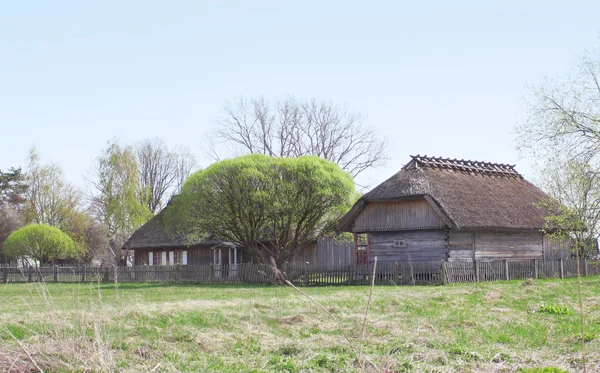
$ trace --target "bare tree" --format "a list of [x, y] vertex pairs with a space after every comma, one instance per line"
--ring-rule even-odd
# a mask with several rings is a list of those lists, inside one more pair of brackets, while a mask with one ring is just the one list
[[195, 157], [187, 147], [181, 147], [175, 152], [176, 174], [176, 181], [172, 195], [181, 193], [183, 185], [193, 169], [194, 169], [196, 165], [196, 161]]
[[111, 251], [109, 249], [108, 233], [103, 225], [93, 219], [89, 218], [86, 225], [84, 238], [87, 250], [84, 259], [88, 264], [100, 263], [102, 264], [115, 262]]
[[600, 54], [586, 53], [580, 60], [573, 71], [563, 78], [555, 79], [548, 79], [538, 87], [531, 88], [533, 100], [529, 103], [529, 115], [527, 121], [517, 127], [518, 143], [520, 149], [542, 159], [552, 161], [557, 154], [573, 157], [585, 157], [593, 161], [599, 153], [600, 149]]
[[65, 230], [66, 226], [71, 225], [71, 219], [74, 213], [81, 212], [83, 204], [83, 196], [81, 192], [70, 184], [64, 181], [64, 177], [61, 168], [53, 164], [43, 165], [39, 164], [39, 156], [33, 148], [29, 155], [29, 163], [26, 174], [26, 178], [28, 187], [24, 195], [24, 200], [22, 210], [23, 218], [25, 223], [47, 224], [58, 227]]
[[156, 138], [152, 139], [146, 139], [136, 144], [134, 148], [137, 162], [140, 185], [145, 194], [146, 204], [149, 210], [155, 214], [159, 212], [166, 203], [166, 199], [179, 191], [181, 186], [191, 171], [195, 163], [194, 157], [189, 151], [184, 148], [177, 152], [170, 151], [165, 142], [161, 139]]
[[[598, 248], [596, 244], [596, 238], [600, 232], [600, 171], [589, 163], [589, 156], [576, 158], [560, 157], [553, 163], [542, 170], [541, 185], [553, 199], [546, 202], [555, 213], [547, 216], [549, 231], [563, 239], [570, 239], [576, 248], [580, 257], [593, 256], [598, 255]], [[554, 232], [558, 229], [563, 232]]]
[[526, 154], [532, 155], [538, 163], [537, 167], [541, 170], [541, 186], [557, 201], [564, 206], [570, 217], [585, 225], [581, 231], [587, 241], [600, 233], [599, 221], [600, 217], [600, 155], [600, 54], [589, 52], [581, 57], [572, 72], [561, 78], [546, 79], [540, 86], [532, 88], [528, 119], [517, 128], [519, 148]]
[[313, 100], [302, 101], [292, 98], [270, 102], [262, 97], [241, 100], [224, 104], [223, 117], [217, 121], [219, 127], [215, 134], [216, 143], [210, 144], [210, 153], [217, 161], [221, 156], [221, 147], [226, 146], [233, 155], [256, 153], [279, 157], [296, 157], [304, 155], [315, 155], [334, 162], [354, 177], [369, 168], [381, 165], [386, 159], [386, 143], [378, 138], [372, 129], [365, 127], [360, 114], [345, 107], [340, 107], [330, 102]]

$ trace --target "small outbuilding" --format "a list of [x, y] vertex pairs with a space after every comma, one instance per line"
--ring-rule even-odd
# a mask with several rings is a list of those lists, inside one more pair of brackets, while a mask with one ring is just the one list
[[341, 231], [354, 233], [356, 263], [365, 265], [377, 256], [379, 261], [429, 261], [554, 259], [566, 255], [564, 250], [549, 240], [542, 231], [545, 225], [546, 210], [540, 206], [540, 202], [549, 197], [515, 170], [514, 165], [416, 155], [398, 172], [363, 196], [342, 219], [339, 225]]

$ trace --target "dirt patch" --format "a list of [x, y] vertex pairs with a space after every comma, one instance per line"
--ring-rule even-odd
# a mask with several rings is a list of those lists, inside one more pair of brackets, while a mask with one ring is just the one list
[[492, 300], [501, 299], [503, 295], [498, 292], [492, 291], [490, 291], [485, 294], [484, 298], [488, 300]]
[[281, 324], [290, 325], [294, 325], [304, 323], [308, 320], [305, 316], [298, 314], [298, 315], [283, 317], [277, 318], [276, 321]]

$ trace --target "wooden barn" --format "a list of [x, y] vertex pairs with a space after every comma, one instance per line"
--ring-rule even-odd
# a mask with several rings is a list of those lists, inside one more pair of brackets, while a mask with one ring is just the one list
[[[134, 265], [204, 265], [208, 264], [221, 265], [234, 265], [251, 262], [251, 258], [244, 254], [243, 248], [239, 248], [217, 237], [212, 237], [200, 242], [190, 242], [183, 236], [173, 237], [166, 232], [163, 217], [163, 211], [152, 218], [144, 225], [134, 232], [124, 245], [123, 249], [133, 251]], [[325, 266], [331, 268], [345, 268], [349, 265], [354, 264], [354, 247], [352, 243], [337, 242], [330, 238], [323, 238], [311, 244], [295, 255], [292, 261], [298, 264], [309, 263], [313, 265]]]
[[378, 256], [378, 261], [442, 261], [524, 259], [555, 259], [567, 254], [545, 237], [541, 230], [545, 224], [546, 211], [537, 204], [548, 196], [516, 171], [513, 165], [423, 156], [417, 155], [398, 172], [363, 196], [342, 219], [339, 226], [340, 230], [354, 233], [356, 264], [366, 264]]

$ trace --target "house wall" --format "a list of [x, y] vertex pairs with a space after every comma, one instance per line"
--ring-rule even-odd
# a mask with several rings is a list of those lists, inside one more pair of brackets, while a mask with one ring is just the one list
[[294, 255], [292, 262], [293, 264], [302, 265], [307, 262], [311, 265], [321, 266], [331, 268], [347, 268], [347, 266], [355, 264], [354, 242], [337, 242], [331, 238], [322, 238], [313, 243]]
[[[423, 230], [380, 232], [370, 232], [368, 235], [370, 263], [376, 255], [379, 262], [404, 261], [438, 261], [445, 260], [452, 261], [471, 260], [486, 261], [507, 259], [511, 260], [544, 259], [544, 238], [542, 232], [536, 231], [462, 231], [439, 229], [437, 230]], [[394, 240], [403, 240], [405, 247], [394, 247]]]
[[138, 249], [134, 250], [134, 261], [135, 265], [149, 265], [149, 251], [154, 253], [159, 252], [162, 254], [165, 250], [167, 253], [167, 264], [169, 260], [169, 252], [177, 250], [180, 251], [187, 251], [187, 265], [198, 265], [209, 264], [213, 262], [212, 250], [208, 247], [191, 247], [184, 249]]
[[443, 219], [431, 206], [424, 198], [419, 199], [391, 202], [369, 202], [365, 208], [355, 220], [354, 231], [359, 232], [384, 231], [407, 229], [407, 230], [418, 229], [440, 229], [445, 227], [445, 223]]
[[567, 259], [571, 257], [572, 251], [572, 247], [570, 241], [563, 241], [544, 236], [543, 243], [543, 255], [545, 260], [550, 260]]
[[463, 231], [449, 230], [448, 235], [448, 261], [473, 260], [499, 260], [506, 259], [510, 260], [533, 259], [543, 259], [543, 254], [544, 240], [543, 233], [539, 231]]
[[[368, 234], [369, 259], [372, 262], [376, 256], [379, 262], [408, 261], [437, 261], [446, 260], [446, 232], [442, 229], [436, 230], [420, 230], [406, 231], [384, 232], [372, 232]], [[404, 240], [404, 247], [394, 247], [394, 240]]]

